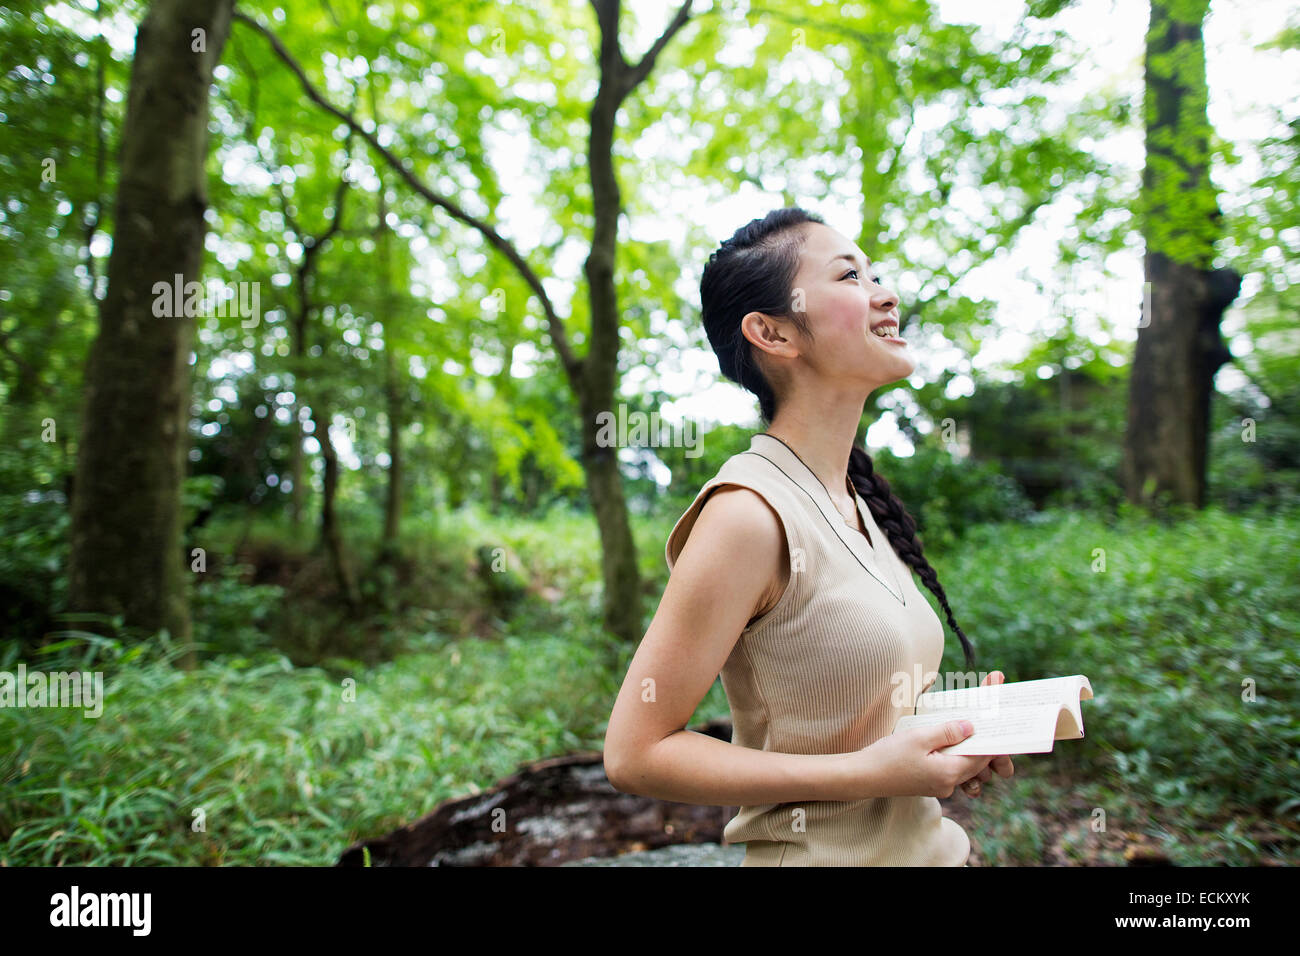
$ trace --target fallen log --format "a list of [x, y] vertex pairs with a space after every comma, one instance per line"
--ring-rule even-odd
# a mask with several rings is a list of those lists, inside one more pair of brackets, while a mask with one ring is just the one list
[[[722, 843], [722, 829], [738, 808], [682, 804], [622, 793], [614, 789], [605, 776], [601, 751], [551, 757], [528, 763], [483, 793], [446, 800], [423, 817], [384, 836], [358, 842], [345, 850], [336, 866], [364, 866], [367, 849], [371, 866], [556, 866], [569, 861], [691, 843]], [[730, 742], [732, 734], [731, 720], [722, 717], [688, 729]]]

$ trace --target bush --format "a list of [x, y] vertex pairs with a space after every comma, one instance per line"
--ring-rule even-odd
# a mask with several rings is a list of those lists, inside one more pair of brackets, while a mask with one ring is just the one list
[[243, 583], [253, 570], [249, 566], [223, 564], [201, 576], [192, 593], [193, 636], [201, 656], [229, 654], [248, 656], [271, 647], [272, 639], [265, 626], [275, 615], [284, 598], [284, 589], [278, 586]]
[[1234, 511], [1245, 511], [1257, 505], [1269, 507], [1289, 507], [1300, 495], [1300, 393], [1282, 393], [1273, 406], [1264, 406], [1246, 396], [1215, 396], [1208, 468], [1208, 500]]
[[66, 565], [70, 519], [63, 487], [65, 463], [57, 445], [41, 441], [39, 432], [26, 433], [16, 429], [5, 432], [5, 440], [0, 443], [0, 538], [5, 542], [0, 551], [0, 639], [14, 639], [30, 650], [51, 627], [51, 613], [65, 603], [66, 581], [63, 569]]
[[1025, 520], [1034, 513], [1033, 505], [1015, 480], [1005, 475], [993, 463], [957, 459], [941, 448], [921, 444], [911, 457], [903, 458], [883, 449], [872, 456], [875, 470], [885, 478], [916, 522], [926, 548], [942, 551], [963, 537], [971, 527], [982, 523]]

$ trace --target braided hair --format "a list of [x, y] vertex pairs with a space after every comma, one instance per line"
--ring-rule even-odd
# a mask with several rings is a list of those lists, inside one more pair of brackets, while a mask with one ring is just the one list
[[[805, 313], [792, 308], [792, 287], [805, 235], [799, 226], [808, 223], [826, 224], [824, 218], [795, 206], [773, 211], [741, 227], [708, 257], [700, 283], [703, 325], [723, 375], [757, 396], [763, 424], [770, 424], [776, 413], [778, 397], [753, 355], [752, 344], [742, 334], [741, 321], [751, 310], [790, 320], [809, 341], [814, 338]], [[871, 456], [855, 442], [851, 450], [847, 469], [849, 479], [870, 510], [877, 525], [885, 532], [894, 551], [938, 598], [950, 626], [961, 642], [967, 667], [974, 665], [974, 651], [970, 641], [957, 623], [936, 572], [924, 556], [914, 520], [883, 476], [875, 472]]]

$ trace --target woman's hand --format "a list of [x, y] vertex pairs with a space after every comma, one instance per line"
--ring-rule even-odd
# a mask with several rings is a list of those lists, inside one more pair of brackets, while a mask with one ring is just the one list
[[884, 736], [866, 748], [841, 756], [847, 765], [848, 788], [852, 794], [848, 799], [920, 795], [949, 798], [961, 781], [972, 779], [987, 767], [990, 757], [983, 755], [954, 755], [941, 753], [941, 749], [958, 743], [971, 735], [975, 730], [969, 721], [955, 719], [939, 724], [913, 728]]
[[[976, 775], [968, 779], [961, 784], [961, 789], [971, 798], [981, 795], [982, 790], [982, 784], [990, 780], [994, 771], [1004, 777], [1011, 777], [1014, 772], [1012, 761], [1009, 755], [1000, 755], [992, 758], [989, 764]], [[1006, 680], [1002, 671], [994, 671], [986, 676], [980, 686], [989, 686], [1002, 683]]]

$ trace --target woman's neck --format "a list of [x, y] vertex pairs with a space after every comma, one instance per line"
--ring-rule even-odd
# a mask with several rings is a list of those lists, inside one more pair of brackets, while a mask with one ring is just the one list
[[852, 407], [842, 403], [833, 409], [817, 409], [815, 414], [793, 405], [781, 407], [766, 430], [767, 434], [785, 442], [822, 483], [836, 502], [853, 502], [847, 488], [848, 461], [861, 418], [862, 406]]

